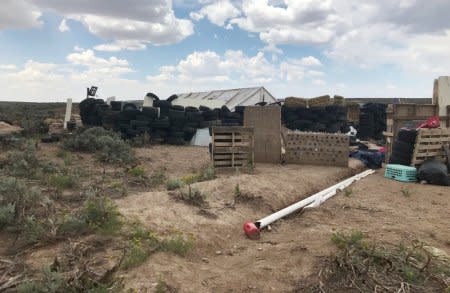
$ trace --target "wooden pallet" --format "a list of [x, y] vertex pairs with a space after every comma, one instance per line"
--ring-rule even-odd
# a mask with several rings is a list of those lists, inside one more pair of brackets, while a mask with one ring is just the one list
[[236, 168], [252, 166], [254, 161], [254, 145], [253, 128], [236, 126], [230, 127], [223, 126], [225, 127], [212, 127], [212, 158], [214, 167], [225, 168]]
[[309, 164], [316, 165], [337, 166], [348, 167], [349, 145], [349, 137], [343, 134], [316, 133], [312, 132], [288, 132], [286, 136], [286, 162], [288, 163]]
[[414, 166], [419, 165], [428, 159], [435, 158], [445, 162], [447, 160], [446, 155], [443, 149], [444, 145], [450, 145], [450, 129], [419, 129], [413, 154], [412, 162], [411, 165]]

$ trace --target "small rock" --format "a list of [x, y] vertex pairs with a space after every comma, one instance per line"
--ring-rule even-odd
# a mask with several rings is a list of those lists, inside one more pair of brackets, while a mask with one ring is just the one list
[[259, 246], [258, 251], [262, 251], [262, 248], [260, 247]]
[[217, 252], [216, 250], [216, 255], [221, 255], [222, 253], [222, 251], [218, 250]]
[[202, 258], [202, 261], [206, 263], [209, 263], [209, 259], [207, 258]]

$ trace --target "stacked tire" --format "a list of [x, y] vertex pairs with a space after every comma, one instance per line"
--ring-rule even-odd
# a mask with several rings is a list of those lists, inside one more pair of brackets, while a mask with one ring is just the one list
[[398, 164], [408, 166], [412, 163], [411, 162], [414, 150], [415, 143], [417, 135], [417, 131], [413, 129], [414, 130], [405, 129], [401, 129], [398, 134], [396, 139], [393, 144], [392, 149], [390, 160], [390, 164]]
[[109, 106], [101, 99], [88, 98], [79, 103], [80, 112], [80, 116], [82, 121], [84, 125], [91, 126], [102, 126], [102, 118], [103, 112], [107, 110]]
[[292, 107], [282, 106], [282, 119], [285, 126], [292, 130], [308, 131], [333, 133], [342, 132], [347, 128], [347, 110], [344, 106], [338, 105], [330, 105], [323, 107], [313, 107], [309, 108], [300, 106]]
[[360, 123], [358, 131], [358, 138], [363, 139], [367, 139], [371, 138], [379, 140], [384, 138], [382, 133], [386, 130], [386, 111], [387, 105], [385, 104], [369, 103], [364, 105], [361, 109], [360, 119]]

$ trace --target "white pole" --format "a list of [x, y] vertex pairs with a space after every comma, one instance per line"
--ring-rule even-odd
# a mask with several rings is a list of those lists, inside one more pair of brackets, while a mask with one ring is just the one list
[[66, 129], [67, 129], [67, 122], [69, 122], [71, 118], [72, 103], [72, 99], [68, 97], [66, 105], [66, 109], [64, 123], [63, 128]]
[[300, 209], [305, 207], [309, 208], [318, 206], [322, 203], [336, 194], [338, 190], [342, 190], [349, 186], [350, 184], [363, 178], [375, 172], [374, 170], [367, 170], [363, 172], [347, 179], [337, 184], [332, 186], [309, 197], [300, 201], [277, 212], [259, 220], [255, 222], [256, 227], [260, 229], [265, 227], [278, 220]]

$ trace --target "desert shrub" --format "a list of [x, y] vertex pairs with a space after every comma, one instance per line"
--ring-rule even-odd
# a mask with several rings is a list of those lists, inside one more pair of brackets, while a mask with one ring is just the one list
[[145, 170], [144, 168], [140, 166], [137, 166], [132, 168], [127, 172], [132, 176], [137, 177], [141, 177], [145, 176]]
[[15, 205], [11, 203], [9, 203], [3, 206], [0, 206], [0, 229], [4, 227], [8, 226], [14, 223], [15, 209]]
[[47, 221], [43, 219], [39, 219], [33, 216], [28, 216], [25, 220], [22, 231], [22, 236], [26, 244], [32, 244], [37, 243], [43, 240], [50, 238], [49, 231], [50, 231], [49, 226]]
[[179, 199], [189, 204], [197, 206], [201, 206], [204, 205], [205, 201], [206, 195], [202, 193], [197, 189], [195, 188], [191, 188], [189, 184], [187, 190], [182, 190], [179, 195]]
[[215, 171], [214, 167], [210, 164], [198, 172], [197, 173], [185, 176], [181, 179], [185, 184], [192, 184], [198, 182], [207, 181], [215, 179]]
[[89, 229], [88, 225], [85, 219], [82, 218], [78, 216], [66, 216], [59, 225], [57, 229], [57, 234], [60, 235], [66, 235], [64, 236], [73, 235], [77, 235], [82, 234], [88, 231]]
[[[37, 207], [40, 203], [43, 198], [40, 192], [36, 189], [31, 188], [27, 187], [24, 182], [14, 177], [0, 177], [0, 207], [9, 207], [4, 210], [10, 210], [12, 205], [15, 208], [14, 215], [15, 222], [21, 222], [28, 215], [33, 214], [33, 209]], [[8, 214], [11, 212], [7, 212]]]
[[94, 153], [99, 160], [103, 162], [114, 163], [131, 163], [135, 160], [134, 153], [130, 145], [121, 139], [119, 135], [115, 132], [106, 130], [101, 127], [92, 127], [68, 139], [64, 143], [64, 147], [69, 150], [76, 151]]
[[162, 169], [157, 169], [150, 177], [150, 185], [152, 186], [156, 186], [160, 185], [164, 183], [166, 178], [165, 171]]
[[444, 292], [448, 291], [448, 279], [450, 275], [450, 265], [446, 261], [435, 256], [427, 250], [427, 246], [417, 240], [410, 245], [369, 242], [360, 231], [354, 231], [350, 233], [334, 233], [332, 239], [339, 251], [327, 260], [317, 283], [312, 285], [307, 289], [302, 281], [297, 291], [308, 292], [374, 292], [383, 288], [382, 292]]
[[98, 230], [105, 233], [112, 234], [116, 232], [120, 229], [122, 222], [121, 224], [120, 214], [117, 208], [111, 199], [103, 196], [98, 196], [94, 197], [91, 197], [87, 199], [82, 210], [80, 214], [81, 219], [83, 219], [89, 227], [93, 229]]
[[179, 179], [169, 179], [166, 183], [166, 188], [169, 190], [175, 190], [181, 188], [183, 186], [183, 182]]
[[77, 179], [70, 175], [54, 175], [49, 177], [49, 184], [54, 187], [55, 187], [59, 190], [63, 190], [72, 188], [76, 186], [77, 184]]
[[133, 240], [134, 241], [130, 241], [129, 245], [126, 250], [122, 264], [123, 269], [128, 269], [134, 267], [135, 267], [145, 262], [148, 258], [150, 254], [149, 250], [144, 246], [143, 246], [141, 242]]
[[6, 161], [4, 162], [4, 166], [9, 174], [13, 176], [23, 177], [27, 177], [34, 176], [39, 165], [39, 161], [36, 155], [36, 150], [35, 145], [32, 141], [28, 141], [23, 144], [21, 148], [7, 153]]
[[180, 256], [184, 256], [191, 250], [194, 245], [194, 242], [192, 237], [186, 236], [176, 233], [176, 234], [169, 238], [162, 241], [161, 244], [161, 250], [164, 251], [173, 253]]
[[22, 293], [50, 293], [69, 292], [73, 292], [66, 282], [62, 274], [51, 270], [47, 265], [43, 270], [43, 275], [41, 279], [32, 281], [26, 281], [21, 284], [17, 287], [17, 292]]

